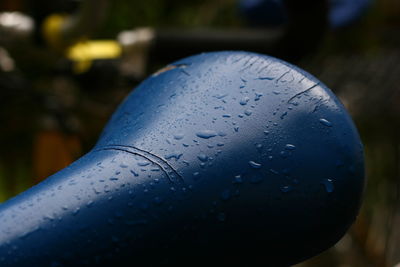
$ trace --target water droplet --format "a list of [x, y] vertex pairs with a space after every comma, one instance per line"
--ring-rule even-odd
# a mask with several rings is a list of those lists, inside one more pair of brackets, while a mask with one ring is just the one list
[[115, 177], [111, 177], [111, 178], [108, 179], [112, 181], [117, 181], [119, 179]]
[[222, 117], [226, 118], [230, 118], [231, 116], [231, 114], [223, 114]]
[[241, 104], [239, 105], [246, 105], [250, 99], [248, 98], [250, 97], [245, 97], [241, 99], [239, 103]]
[[285, 149], [288, 150], [295, 150], [296, 148], [296, 146], [291, 144], [286, 144]]
[[197, 136], [204, 139], [208, 139], [214, 137], [218, 135], [215, 131], [209, 130], [203, 130], [201, 131], [196, 133]]
[[197, 156], [200, 161], [205, 162], [208, 160], [208, 156], [202, 153]]
[[273, 169], [270, 169], [269, 171], [274, 174], [277, 175], [279, 175], [279, 172]]
[[253, 168], [258, 169], [262, 167], [262, 164], [254, 162], [255, 161], [249, 161], [249, 165]]
[[256, 101], [260, 100], [261, 96], [263, 96], [263, 94], [261, 93], [257, 93], [256, 91], [254, 101]]
[[266, 135], [269, 135], [269, 131], [264, 131], [265, 136]]
[[184, 138], [184, 134], [175, 134], [174, 137], [175, 140], [180, 140]]
[[198, 172], [194, 172], [193, 175], [194, 179], [196, 180], [200, 177], [200, 173]]
[[175, 160], [181, 159], [179, 158], [184, 154], [180, 152], [175, 152], [173, 153], [172, 153], [165, 155], [165, 159], [168, 159], [166, 160], [173, 158], [175, 158]]
[[239, 184], [243, 183], [243, 179], [242, 179], [241, 175], [236, 175], [234, 178], [233, 184], [234, 183], [235, 184]]
[[272, 80], [275, 78], [273, 77], [260, 77], [257, 79], [262, 80]]
[[332, 123], [329, 121], [323, 118], [322, 118], [318, 121], [323, 125], [328, 127], [332, 127]]
[[137, 163], [139, 166], [147, 166], [151, 163], [148, 161], [141, 161]]
[[212, 96], [218, 99], [222, 99], [228, 95], [229, 94], [222, 94], [224, 95], [219, 94]]
[[123, 168], [127, 168], [129, 166], [127, 165], [122, 163], [121, 165], [120, 163], [120, 167]]
[[255, 145], [256, 149], [260, 152], [262, 150], [263, 146], [261, 143], [256, 143]]
[[331, 179], [326, 179], [322, 181], [323, 186], [324, 185], [326, 192], [331, 193], [334, 191], [334, 187], [333, 180]]
[[131, 199], [134, 199], [136, 197], [135, 193], [131, 190], [129, 190], [128, 193]]
[[293, 188], [289, 185], [284, 185], [286, 186], [283, 186], [280, 188], [281, 192], [286, 193], [291, 191], [292, 189]]
[[130, 170], [130, 171], [133, 175], [137, 177], [139, 174], [134, 171], [135, 170]]
[[244, 111], [244, 113], [246, 116], [250, 116], [252, 113], [252, 111], [248, 109]]
[[73, 214], [74, 216], [78, 214], [80, 210], [79, 206], [78, 208], [76, 208], [73, 212]]

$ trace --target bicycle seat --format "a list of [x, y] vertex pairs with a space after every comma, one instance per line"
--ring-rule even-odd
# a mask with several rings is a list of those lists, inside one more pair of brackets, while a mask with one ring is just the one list
[[287, 266], [309, 258], [332, 246], [343, 236], [355, 219], [359, 209], [364, 185], [364, 160], [362, 144], [353, 122], [341, 103], [327, 87], [308, 73], [283, 61], [263, 55], [244, 52], [214, 52], [193, 56], [177, 61], [154, 74], [139, 85], [124, 101], [110, 119], [98, 142], [92, 150], [74, 163], [0, 206], [0, 266], [144, 266], [177, 265], [194, 266], [224, 264], [247, 266]]

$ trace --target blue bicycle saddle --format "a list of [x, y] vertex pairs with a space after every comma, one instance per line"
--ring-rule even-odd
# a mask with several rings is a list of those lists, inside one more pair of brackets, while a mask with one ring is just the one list
[[287, 266], [309, 258], [332, 246], [343, 236], [355, 219], [360, 206], [364, 183], [363, 149], [355, 126], [341, 103], [327, 87], [311, 75], [296, 67], [280, 60], [259, 54], [232, 51], [201, 54], [180, 60], [162, 69], [145, 80], [128, 96], [111, 118], [95, 147], [88, 153], [71, 165], [0, 206], [0, 266], [178, 266], [213, 266], [217, 264], [239, 266]]

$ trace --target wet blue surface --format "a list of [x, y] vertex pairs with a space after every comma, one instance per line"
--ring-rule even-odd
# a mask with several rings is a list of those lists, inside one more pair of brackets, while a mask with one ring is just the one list
[[357, 132], [349, 116], [333, 93], [315, 78], [294, 66], [270, 57], [247, 52], [218, 52], [198, 55], [180, 60], [144, 81], [125, 100], [111, 118], [94, 149], [73, 164], [34, 187], [0, 206], [0, 266], [67, 266], [94, 265], [115, 266], [196, 265], [221, 263], [289, 265], [314, 255], [334, 244], [345, 232], [356, 217], [360, 204], [364, 181], [363, 149]]

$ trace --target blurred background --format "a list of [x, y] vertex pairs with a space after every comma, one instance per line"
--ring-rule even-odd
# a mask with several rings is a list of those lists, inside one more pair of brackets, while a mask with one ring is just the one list
[[116, 107], [130, 91], [148, 75], [174, 60], [200, 52], [220, 50], [245, 50], [269, 54], [286, 60], [305, 69], [317, 77], [336, 93], [350, 112], [358, 128], [365, 147], [367, 179], [364, 202], [360, 215], [348, 234], [334, 247], [320, 255], [295, 267], [303, 267], [387, 267], [400, 266], [400, 17], [400, 1], [396, 0], [150, 0], [143, 1], [130, 0], [0, 0], [0, 203], [35, 184], [66, 166], [89, 150], [95, 143], [103, 127]]

